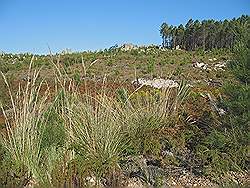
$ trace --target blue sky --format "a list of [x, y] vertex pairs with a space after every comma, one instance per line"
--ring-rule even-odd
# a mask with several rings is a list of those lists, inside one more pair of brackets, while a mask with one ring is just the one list
[[151, 0], [0, 0], [0, 51], [19, 53], [23, 52], [42, 53], [48, 53], [48, 44], [54, 53], [70, 47], [73, 51], [96, 50], [106, 48], [116, 44], [128, 43], [141, 44], [161, 44], [161, 39], [159, 33], [159, 28], [162, 22], [166, 22], [169, 24], [177, 25], [181, 23], [185, 24], [190, 18], [202, 20], [211, 18], [217, 20], [228, 19], [245, 14], [250, 15], [250, 0]]

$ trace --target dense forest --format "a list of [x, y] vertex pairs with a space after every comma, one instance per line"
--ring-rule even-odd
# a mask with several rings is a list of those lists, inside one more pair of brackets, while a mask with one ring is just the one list
[[202, 21], [190, 19], [184, 27], [181, 23], [179, 26], [168, 25], [166, 22], [161, 25], [160, 32], [163, 41], [162, 43], [163, 47], [170, 48], [177, 48], [177, 46], [182, 49], [191, 50], [201, 49], [206, 50], [210, 50], [214, 48], [232, 48], [236, 43], [236, 42], [245, 40], [244, 36], [249, 33], [250, 23], [250, 17], [247, 15], [243, 15], [237, 19], [233, 18], [232, 20], [216, 21], [212, 19]]

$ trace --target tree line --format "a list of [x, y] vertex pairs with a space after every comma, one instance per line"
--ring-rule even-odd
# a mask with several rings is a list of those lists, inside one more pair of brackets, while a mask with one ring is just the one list
[[182, 49], [189, 50], [203, 49], [204, 50], [210, 50], [214, 48], [232, 48], [236, 43], [236, 42], [245, 40], [244, 36], [248, 35], [250, 32], [250, 17], [247, 15], [243, 15], [237, 19], [233, 18], [232, 20], [216, 21], [212, 19], [200, 21], [191, 19], [187, 22], [185, 26], [181, 24], [178, 26], [168, 25], [167, 23], [163, 23], [160, 28], [160, 32], [162, 39], [162, 46], [166, 48], [177, 48], [177, 46]]

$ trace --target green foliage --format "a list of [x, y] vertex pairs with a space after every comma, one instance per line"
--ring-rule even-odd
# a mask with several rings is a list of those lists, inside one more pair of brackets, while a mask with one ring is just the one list
[[[233, 73], [239, 81], [249, 84], [250, 82], [250, 48], [247, 48], [246, 45], [241, 43], [234, 49], [236, 54], [233, 61], [231, 63], [231, 68]], [[250, 42], [250, 39], [249, 40]]]
[[77, 84], [80, 84], [82, 82], [81, 77], [80, 71], [77, 70], [74, 74], [74, 79]]
[[156, 64], [155, 66], [155, 61], [152, 57], [149, 61], [148, 59], [147, 68], [147, 73], [153, 73], [155, 69]]
[[50, 147], [57, 147], [55, 148], [61, 147], [65, 145], [66, 137], [66, 131], [64, 126], [64, 122], [58, 112], [54, 109], [53, 110], [53, 105], [52, 107], [44, 116], [46, 117], [47, 121], [48, 122], [44, 128], [42, 137], [41, 144], [42, 149], [46, 149]]
[[169, 91], [168, 90], [164, 91], [146, 92], [140, 92], [136, 93], [131, 100], [133, 108], [128, 110], [127, 112], [129, 119], [127, 120], [130, 127], [130, 139], [132, 143], [132, 146], [137, 153], [142, 154], [149, 154], [159, 156], [161, 150], [163, 146], [163, 141], [169, 139], [166, 135], [162, 134], [163, 130], [174, 126], [178, 118], [177, 113], [179, 106], [187, 96], [189, 93], [187, 84], [183, 82], [177, 90], [177, 91], [173, 89]]
[[116, 91], [117, 95], [117, 98], [120, 102], [125, 103], [127, 102], [128, 98], [128, 92], [125, 88], [121, 88]]
[[[114, 105], [119, 105], [114, 101], [110, 101], [104, 96], [97, 99], [97, 101], [93, 101], [91, 102], [90, 98], [86, 96], [86, 98], [80, 102], [79, 100], [75, 101], [76, 102], [72, 107], [70, 117], [72, 120], [73, 143], [74, 141], [73, 147], [78, 157], [82, 164], [83, 169], [81, 170], [85, 173], [94, 175], [97, 180], [97, 185], [99, 182], [101, 177], [106, 174], [115, 170], [119, 170], [118, 163], [121, 159], [124, 154], [125, 149], [128, 141], [125, 137], [125, 135], [122, 131], [122, 127], [123, 123], [120, 119], [119, 112], [115, 110], [117, 109], [112, 107]], [[93, 102], [97, 102], [94, 109]], [[99, 112], [96, 115], [96, 110]]]
[[168, 63], [167, 62], [166, 60], [161, 60], [159, 64], [159, 65], [164, 66]]
[[31, 178], [27, 168], [23, 166], [20, 166], [12, 162], [11, 157], [7, 155], [2, 146], [0, 146], [0, 153], [1, 151], [0, 160], [0, 169], [1, 167], [0, 174], [0, 187], [6, 188], [11, 187], [21, 187], [25, 186], [29, 183], [30, 179]]
[[[213, 50], [217, 48], [222, 48], [220, 49], [227, 48], [232, 49], [234, 45], [236, 45], [238, 41], [244, 42], [245, 38], [245, 34], [246, 36], [249, 32], [249, 23], [250, 17], [247, 15], [243, 15], [236, 19], [220, 21], [210, 20], [204, 20], [200, 22], [199, 20], [194, 20], [190, 19], [184, 27], [182, 24], [178, 26], [169, 26], [168, 24], [164, 23], [161, 25], [160, 32], [163, 42], [162, 41], [163, 47], [171, 48], [175, 49], [178, 45], [181, 49], [192, 50], [198, 50], [198, 53], [203, 56], [205, 50]], [[219, 52], [216, 50], [217, 54]]]
[[112, 60], [109, 60], [107, 63], [108, 66], [112, 66], [114, 64]]
[[175, 70], [175, 73], [174, 71], [173, 75], [178, 76], [182, 73], [182, 69], [179, 65]]
[[241, 116], [241, 118], [246, 117], [247, 117], [249, 110], [250, 101], [248, 100], [250, 97], [250, 89], [249, 85], [241, 84], [243, 85], [236, 85], [228, 83], [223, 87], [223, 91], [227, 98], [226, 100], [222, 101], [222, 105], [227, 108], [228, 108], [228, 110], [236, 116]]
[[204, 168], [204, 172], [219, 182], [219, 178], [221, 174], [227, 173], [229, 171], [235, 171], [246, 170], [248, 167], [249, 139], [249, 118], [250, 94], [250, 88], [248, 84], [249, 74], [249, 49], [244, 48], [238, 50], [234, 58], [237, 59], [237, 63], [233, 62], [232, 66], [231, 66], [233, 74], [239, 79], [239, 83], [236, 84], [232, 83], [228, 83], [224, 86], [222, 90], [226, 98], [221, 102], [221, 106], [227, 109], [227, 113], [222, 120], [221, 125], [210, 129], [208, 134], [204, 137], [200, 143], [196, 148], [196, 153], [202, 162]]
[[175, 60], [173, 58], [171, 61], [170, 59], [170, 64], [173, 64], [171, 65], [175, 64]]
[[152, 154], [158, 156], [160, 152], [162, 147], [160, 142], [161, 138], [159, 136], [159, 131], [161, 126], [161, 122], [159, 122], [160, 119], [154, 116], [148, 117], [146, 115], [138, 118], [140, 118], [139, 120], [135, 120], [133, 121], [137, 121], [133, 131], [135, 132], [131, 135], [132, 144], [134, 147], [135, 151], [139, 154], [139, 153], [146, 154]]
[[[14, 118], [10, 121], [9, 117], [6, 116], [7, 122], [5, 126], [6, 128], [6, 134], [1, 134], [1, 143], [5, 149], [6, 155], [10, 157], [13, 168], [20, 167], [22, 171], [27, 171], [29, 178], [25, 181], [34, 181], [41, 186], [51, 186], [51, 174], [55, 161], [59, 160], [63, 151], [59, 146], [62, 144], [63, 135], [64, 130], [60, 132], [60, 127], [54, 127], [61, 122], [55, 119], [55, 113], [48, 113], [48, 107], [49, 105], [47, 99], [50, 94], [46, 93], [40, 97], [41, 82], [37, 82], [37, 73], [33, 72], [32, 81], [34, 85], [30, 85], [28, 80], [24, 90], [20, 88], [14, 99], [11, 93], [11, 99]], [[4, 77], [7, 87], [9, 86], [5, 77]]]
[[11, 69], [11, 65], [2, 61], [0, 61], [0, 71], [4, 73], [6, 73]]

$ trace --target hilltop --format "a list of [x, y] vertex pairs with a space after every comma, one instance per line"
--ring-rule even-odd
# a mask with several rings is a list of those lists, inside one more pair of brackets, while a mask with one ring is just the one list
[[[225, 72], [226, 64], [232, 57], [232, 54], [230, 50], [224, 49], [208, 51], [196, 51], [174, 50], [162, 48], [158, 46], [138, 47], [134, 46], [130, 48], [123, 46], [102, 50], [104, 51], [93, 52], [71, 53], [62, 53], [54, 55], [11, 54], [1, 54], [0, 59], [0, 70], [6, 75], [10, 82], [20, 82], [25, 81], [27, 71], [32, 58], [33, 58], [33, 67], [36, 69], [42, 68], [40, 75], [41, 79], [51, 80], [53, 77], [53, 66], [51, 61], [55, 61], [62, 67], [63, 67], [68, 76], [73, 78], [80, 83], [85, 79], [92, 80], [102, 80], [105, 76], [108, 82], [112, 82], [130, 84], [136, 79], [142, 78], [147, 79], [160, 78], [173, 80], [177, 81], [186, 80], [193, 86], [200, 86], [208, 90], [215, 85], [221, 85], [229, 75]], [[4, 92], [4, 88], [3, 79], [2, 81], [1, 95], [3, 100]], [[86, 75], [84, 71], [83, 63], [87, 70]]]

